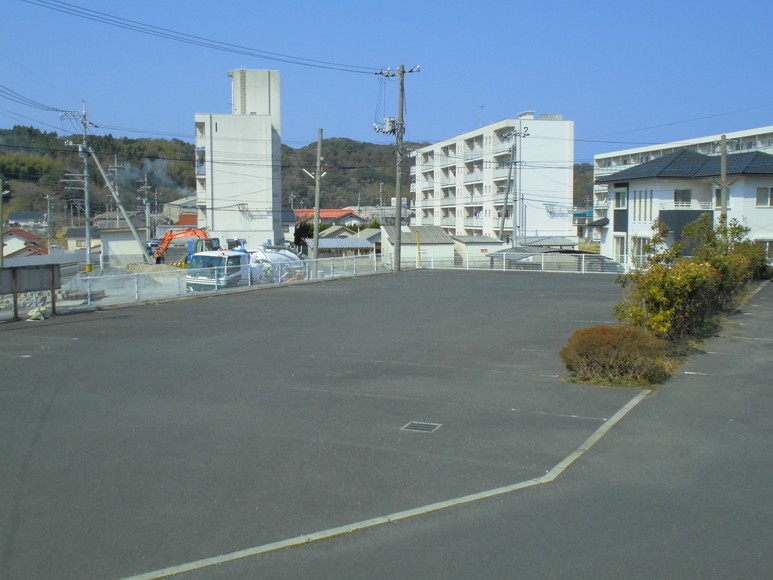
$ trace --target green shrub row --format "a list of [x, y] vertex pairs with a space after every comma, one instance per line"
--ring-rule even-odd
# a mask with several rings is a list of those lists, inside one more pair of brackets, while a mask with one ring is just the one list
[[[669, 374], [669, 369], [676, 364], [673, 355], [680, 341], [705, 335], [715, 315], [733, 303], [751, 280], [763, 277], [767, 268], [765, 252], [746, 238], [749, 229], [735, 221], [715, 227], [711, 216], [705, 215], [683, 229], [683, 242], [666, 245], [668, 231], [659, 223], [655, 224], [653, 237], [646, 248], [647, 260], [643, 268], [619, 278], [619, 283], [629, 291], [623, 301], [615, 307], [615, 315], [625, 326], [600, 326], [577, 330], [559, 355], [574, 379], [587, 382], [642, 385], [662, 382]], [[690, 248], [690, 256], [682, 256], [683, 247]]]

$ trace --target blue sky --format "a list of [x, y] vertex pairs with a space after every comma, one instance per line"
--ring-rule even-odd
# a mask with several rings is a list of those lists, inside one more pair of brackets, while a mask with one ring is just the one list
[[[373, 123], [397, 112], [397, 80], [386, 81], [372, 72], [388, 67], [421, 65], [421, 72], [406, 76], [406, 140], [418, 142], [438, 141], [529, 110], [560, 114], [575, 122], [575, 162], [591, 162], [594, 153], [773, 125], [773, 78], [771, 74], [773, 3], [765, 0], [744, 1], [650, 0], [646, 2], [554, 0], [531, 2], [512, 0], [423, 2], [396, 0], [386, 3], [352, 0], [269, 2], [234, 0], [180, 1], [3, 0], [3, 28], [0, 38], [0, 85], [28, 99], [57, 109], [80, 110], [85, 100], [90, 120], [100, 127], [95, 132], [135, 138], [150, 136], [193, 139], [193, 114], [230, 112], [230, 70], [240, 68], [281, 70], [283, 143], [296, 148], [316, 141], [319, 127], [325, 135], [386, 144], [394, 139], [374, 132]], [[185, 40], [200, 37], [309, 61], [336, 63], [331, 69], [234, 54], [115, 27], [53, 10], [70, 5], [180, 33]], [[19, 124], [62, 133], [76, 132], [73, 124], [55, 113], [23, 105], [9, 98], [0, 92], [0, 129]], [[336, 69], [353, 67], [366, 72], [344, 72]]]

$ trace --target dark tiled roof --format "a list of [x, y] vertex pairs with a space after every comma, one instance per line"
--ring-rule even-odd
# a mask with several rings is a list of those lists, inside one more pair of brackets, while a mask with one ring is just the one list
[[[685, 179], [715, 177], [721, 176], [721, 157], [701, 154], [694, 151], [681, 150], [609, 175], [598, 178], [597, 183], [607, 183], [643, 179], [661, 178], [666, 179]], [[773, 155], [759, 152], [748, 152], [727, 155], [727, 175], [750, 175], [773, 174]]]
[[[773, 155], [754, 151], [729, 155], [727, 157], [727, 175], [760, 175], [773, 174]], [[717, 156], [711, 156], [705, 165], [696, 173], [695, 177], [712, 177], [721, 175], [721, 158]]]

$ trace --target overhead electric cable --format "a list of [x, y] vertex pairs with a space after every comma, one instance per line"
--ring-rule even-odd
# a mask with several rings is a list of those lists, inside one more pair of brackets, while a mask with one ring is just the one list
[[145, 34], [183, 43], [226, 52], [303, 66], [363, 74], [377, 74], [380, 69], [375, 67], [365, 67], [292, 56], [219, 41], [199, 36], [191, 35], [88, 9], [64, 2], [53, 0], [23, 0], [24, 2], [85, 19]]
[[3, 85], [0, 84], [0, 97], [22, 105], [44, 111], [50, 111], [62, 113], [69, 112], [62, 109], [43, 104], [30, 98], [20, 94]]

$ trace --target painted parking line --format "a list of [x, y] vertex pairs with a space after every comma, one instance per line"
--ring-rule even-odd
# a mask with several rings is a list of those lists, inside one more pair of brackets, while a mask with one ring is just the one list
[[573, 452], [551, 469], [543, 476], [510, 485], [424, 506], [317, 532], [209, 558], [199, 560], [130, 577], [123, 580], [154, 580], [187, 573], [271, 552], [325, 540], [390, 523], [396, 522], [459, 506], [551, 482], [555, 480], [594, 445], [626, 415], [645, 398], [650, 394], [651, 390], [643, 390], [632, 399], [600, 427]]

